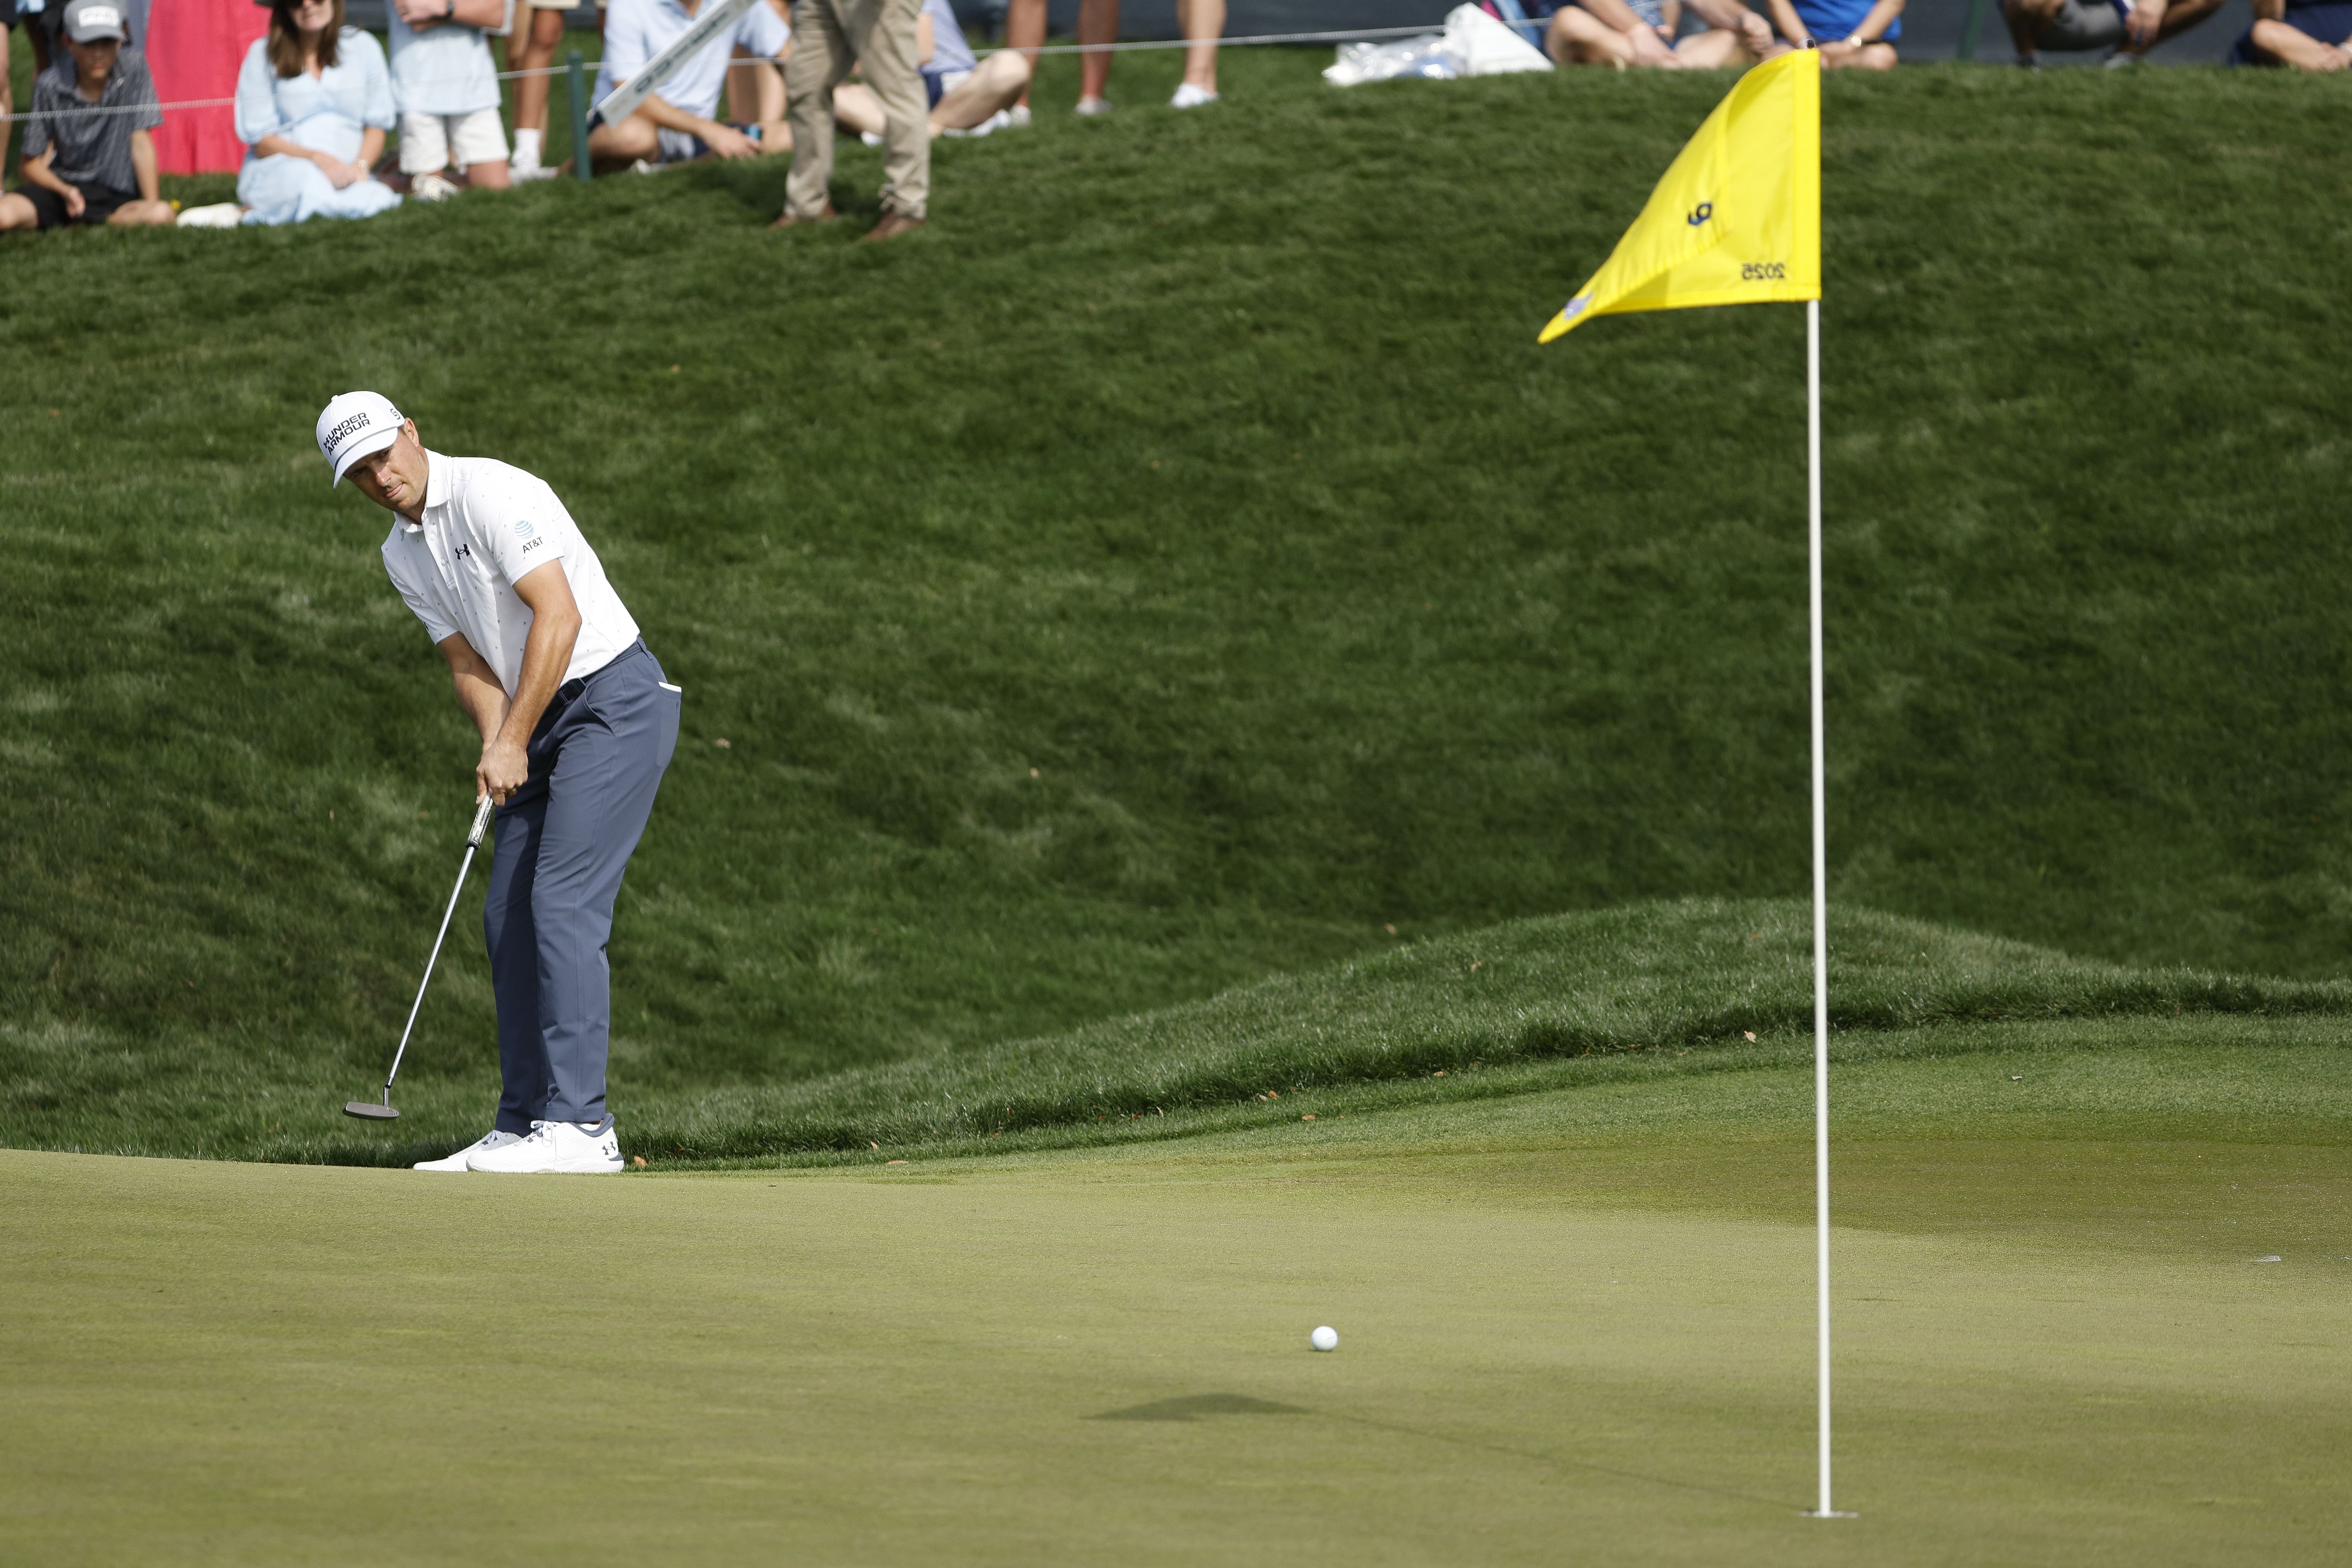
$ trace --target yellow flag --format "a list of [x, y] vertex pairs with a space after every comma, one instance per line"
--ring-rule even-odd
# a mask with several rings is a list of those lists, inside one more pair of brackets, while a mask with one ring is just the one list
[[1538, 341], [1547, 343], [1592, 316], [1715, 305], [1814, 300], [1820, 297], [1819, 56], [1813, 49], [1798, 49], [1753, 68], [1739, 79], [1670, 167], [1605, 264], [1543, 329]]

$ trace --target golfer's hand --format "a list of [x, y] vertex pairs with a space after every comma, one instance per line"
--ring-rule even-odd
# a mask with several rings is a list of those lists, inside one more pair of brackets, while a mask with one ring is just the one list
[[528, 777], [528, 762], [522, 747], [502, 739], [493, 741], [485, 747], [477, 768], [478, 799], [487, 795], [503, 806], [509, 795], [521, 786]]
[[761, 150], [760, 144], [748, 136], [729, 126], [714, 123], [711, 129], [702, 133], [702, 138], [714, 154], [726, 159], [746, 159], [759, 156]]

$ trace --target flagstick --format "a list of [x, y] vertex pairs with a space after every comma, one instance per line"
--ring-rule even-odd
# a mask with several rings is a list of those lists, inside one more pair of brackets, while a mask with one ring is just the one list
[[1829, 1084], [1828, 939], [1826, 868], [1822, 507], [1822, 503], [1819, 300], [1807, 302], [1809, 550], [1811, 758], [1812, 894], [1814, 922], [1815, 1109], [1818, 1358], [1818, 1518], [1847, 1517], [1833, 1510], [1832, 1485], [1829, 1257]]

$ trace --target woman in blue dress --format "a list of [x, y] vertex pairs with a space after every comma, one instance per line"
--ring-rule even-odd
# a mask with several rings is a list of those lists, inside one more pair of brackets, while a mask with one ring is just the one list
[[236, 184], [247, 224], [297, 223], [314, 216], [365, 217], [396, 205], [402, 197], [368, 174], [396, 117], [383, 50], [372, 35], [344, 25], [344, 0], [272, 0], [268, 35], [255, 42], [240, 69], [235, 101], [236, 132], [249, 149]]

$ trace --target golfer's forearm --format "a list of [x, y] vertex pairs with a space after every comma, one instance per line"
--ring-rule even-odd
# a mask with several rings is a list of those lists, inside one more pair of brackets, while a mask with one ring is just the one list
[[496, 738], [520, 747], [527, 746], [542, 713], [567, 671], [582, 623], [575, 609], [565, 615], [560, 612], [536, 613], [526, 644], [524, 664], [515, 694]]

